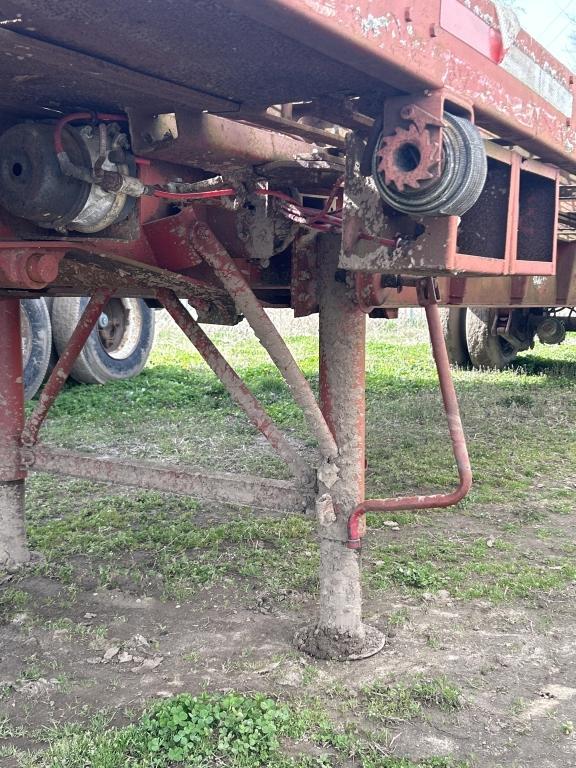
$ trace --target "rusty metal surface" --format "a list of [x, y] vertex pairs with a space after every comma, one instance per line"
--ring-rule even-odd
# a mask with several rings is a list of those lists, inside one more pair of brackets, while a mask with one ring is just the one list
[[113, 59], [81, 53], [85, 44], [80, 43], [72, 50], [0, 27], [0, 44], [4, 53], [0, 68], [0, 104], [23, 114], [45, 118], [57, 117], [63, 112], [73, 112], [88, 107], [122, 112], [127, 105], [169, 112], [176, 106], [199, 109], [206, 108], [235, 111], [239, 108], [236, 102], [191, 89], [164, 78], [160, 79], [146, 74], [137, 64], [136, 69], [116, 64]]
[[[9, 77], [1, 78], [3, 99], [54, 108], [104, 105], [116, 108], [118, 100], [125, 106], [141, 105], [152, 113], [173, 110], [167, 104], [227, 112], [238, 111], [240, 103], [263, 105], [298, 100], [333, 92], [352, 93], [378, 90], [378, 80], [335, 59], [329, 59], [321, 53], [245, 16], [242, 8], [232, 10], [222, 3], [211, 0], [166, 0], [161, 3], [119, 3], [115, 0], [42, 0], [6, 0], [2, 9], [5, 18], [13, 18], [18, 14], [22, 20], [2, 36], [16, 35], [24, 47], [42, 39], [62, 48], [53, 61], [36, 61], [35, 51], [18, 74], [30, 75], [29, 81], [13, 82], [14, 68], [8, 68]], [[92, 59], [88, 62], [80, 58], [74, 51], [81, 51]], [[141, 84], [147, 77], [149, 82], [145, 99]], [[30, 88], [27, 98], [23, 88]]]
[[[576, 242], [559, 242], [556, 269], [556, 275], [540, 276], [527, 275], [470, 277], [439, 277], [437, 281], [439, 293], [439, 304], [445, 306], [514, 307], [551, 307], [576, 306]], [[403, 285], [400, 279], [401, 291], [394, 287], [380, 288], [378, 292], [379, 307], [388, 308], [417, 307], [419, 302], [415, 288]], [[369, 303], [374, 296], [369, 281], [360, 296], [361, 303]]]
[[[453, 0], [459, 8], [481, 27], [479, 33], [500, 38], [502, 59], [490, 58], [491, 52], [482, 51], [440, 24], [441, 15], [451, 17], [445, 10], [450, 0], [422, 0], [409, 6], [402, 0], [387, 0], [377, 4], [369, 0], [359, 0], [353, 4], [331, 0], [225, 0], [226, 5], [326, 55], [349, 64], [401, 91], [417, 93], [446, 86], [473, 106], [477, 124], [513, 140], [535, 154], [566, 169], [576, 170], [574, 155], [576, 133], [570, 121], [573, 110], [573, 89], [570, 71], [520, 29], [512, 41], [503, 41], [497, 9], [491, 0], [478, 0], [473, 4]], [[521, 81], [522, 67], [513, 67], [505, 56], [515, 50], [529, 73], [534, 64], [535, 76]]]
[[319, 408], [311, 388], [294, 359], [289, 349], [232, 259], [207, 226], [199, 221], [193, 231], [193, 241], [197, 250], [211, 267], [234, 301], [239, 314], [243, 314], [287, 383], [295, 400], [302, 409], [308, 425], [318, 442], [321, 454], [324, 458], [334, 458], [337, 454], [337, 447], [333, 436]]
[[274, 449], [301, 480], [311, 473], [304, 460], [269, 416], [260, 403], [224, 358], [213, 343], [186, 309], [182, 305], [174, 294], [164, 289], [157, 292], [158, 299], [168, 311], [176, 323], [190, 340], [227, 390], [232, 398], [246, 414], [255, 427], [263, 434]]
[[291, 283], [290, 289], [291, 293], [291, 303], [295, 317], [303, 317], [318, 311], [317, 279], [318, 258], [317, 254], [318, 240], [315, 233], [306, 233], [297, 238], [292, 246]]
[[56, 252], [28, 251], [24, 248], [3, 249], [0, 253], [0, 284], [9, 287], [20, 288], [28, 288], [34, 290], [45, 288], [48, 284], [54, 282], [58, 276], [59, 266], [63, 254]]
[[[400, 192], [407, 186], [418, 189], [424, 182], [437, 178], [441, 171], [441, 160], [445, 91], [437, 91], [418, 96], [413, 95], [387, 98], [384, 102], [381, 126], [382, 141], [375, 154], [380, 158], [378, 170], [383, 175], [386, 186], [393, 182]], [[376, 128], [380, 133], [380, 126], [376, 123]], [[407, 149], [411, 153], [406, 157]]]
[[32, 448], [22, 450], [22, 464], [27, 470], [81, 478], [97, 482], [109, 483], [190, 496], [198, 499], [216, 503], [240, 505], [273, 510], [279, 509], [300, 512], [304, 511], [307, 505], [311, 489], [285, 481], [227, 473], [214, 473], [183, 467], [165, 466], [136, 461], [106, 459], [51, 447], [40, 444]]
[[[190, 113], [179, 111], [174, 115], [160, 115], [153, 117], [150, 113], [130, 110], [130, 118], [134, 153], [142, 155], [151, 155], [158, 159], [190, 165], [223, 174], [251, 166], [263, 165], [268, 163], [313, 158], [314, 144], [277, 132], [238, 122], [215, 115]], [[319, 136], [325, 140], [331, 137]]]
[[425, 309], [434, 361], [436, 366], [452, 447], [458, 470], [459, 480], [458, 488], [449, 493], [410, 496], [381, 499], [369, 499], [362, 502], [352, 512], [348, 521], [348, 549], [360, 549], [361, 539], [365, 531], [365, 516], [367, 512], [390, 512], [402, 510], [412, 510], [442, 508], [455, 505], [466, 496], [472, 485], [472, 474], [465, 437], [460, 415], [458, 401], [453, 382], [448, 354], [432, 280], [427, 280], [421, 289], [427, 291], [427, 296], [420, 295], [425, 302]]
[[106, 304], [114, 292], [101, 290], [95, 292], [86, 306], [65, 348], [59, 357], [45, 385], [42, 390], [37, 404], [34, 410], [27, 419], [22, 432], [21, 443], [29, 447], [37, 442], [39, 431], [50, 409], [64, 385], [77, 358], [94, 328]]
[[[365, 151], [365, 144], [361, 137], [349, 133], [347, 153], [340, 266], [345, 269], [396, 274], [443, 275], [449, 273], [456, 275], [524, 274], [549, 275], [555, 272], [558, 171], [540, 162], [524, 160], [519, 154], [485, 141], [489, 171], [484, 189], [476, 203], [462, 216], [430, 216], [424, 217], [399, 215], [383, 204], [373, 176], [362, 176], [356, 171]], [[397, 242], [396, 248], [382, 242], [391, 238]], [[521, 179], [531, 179], [531, 183], [521, 183]]]
[[[183, 5], [179, 0], [130, 6], [107, 0], [97, 3], [72, 0], [8, 0], [2, 9], [7, 16], [19, 14], [22, 21], [2, 31], [3, 48], [13, 55], [2, 58], [2, 100], [14, 107], [69, 109], [79, 105], [111, 108], [144, 106], [152, 113], [173, 111], [176, 106], [227, 111], [321, 97], [420, 91], [446, 86], [473, 104], [478, 124], [516, 141], [544, 159], [575, 170], [576, 131], [569, 123], [574, 105], [569, 71], [520, 29], [511, 41], [500, 27], [499, 13], [491, 0], [479, 0], [474, 5], [456, 0], [435, 0], [407, 5], [403, 0], [387, 0], [377, 4], [367, 0], [352, 4], [331, 0], [193, 0]], [[463, 13], [480, 40], [470, 39], [450, 20]], [[484, 50], [483, 37], [498, 39], [499, 51]]]
[[24, 395], [21, 328], [20, 323], [20, 303], [17, 299], [7, 298], [0, 298], [0, 341], [2, 345], [0, 371], [0, 481], [12, 481], [24, 478], [26, 474], [19, 465], [18, 455], [21, 431], [24, 423]]

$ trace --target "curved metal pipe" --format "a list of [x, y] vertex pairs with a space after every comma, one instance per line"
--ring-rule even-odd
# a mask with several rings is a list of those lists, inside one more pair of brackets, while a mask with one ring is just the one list
[[457, 464], [460, 483], [452, 493], [398, 497], [383, 499], [367, 499], [355, 508], [348, 519], [348, 539], [345, 545], [351, 549], [360, 549], [362, 538], [365, 532], [365, 514], [372, 511], [385, 512], [439, 508], [452, 506], [464, 498], [472, 486], [472, 473], [455, 390], [451, 374], [449, 360], [441, 324], [438, 304], [434, 300], [425, 307], [426, 315], [433, 355], [436, 367], [454, 455]]

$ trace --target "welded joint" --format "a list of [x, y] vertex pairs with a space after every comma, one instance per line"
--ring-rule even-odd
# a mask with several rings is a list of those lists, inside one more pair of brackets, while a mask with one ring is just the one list
[[323, 527], [329, 526], [337, 520], [332, 498], [328, 493], [324, 493], [316, 499], [316, 505], [315, 503], [317, 521], [320, 526]]
[[435, 278], [427, 277], [416, 280], [416, 288], [417, 298], [420, 306], [425, 308], [431, 304], [437, 304], [440, 300], [440, 292], [438, 284]]
[[26, 446], [22, 446], [19, 451], [19, 463], [21, 470], [25, 471], [30, 470], [34, 466], [35, 462], [35, 456], [32, 447]]
[[318, 484], [329, 489], [339, 480], [339, 466], [332, 460], [324, 459], [317, 469], [317, 474]]

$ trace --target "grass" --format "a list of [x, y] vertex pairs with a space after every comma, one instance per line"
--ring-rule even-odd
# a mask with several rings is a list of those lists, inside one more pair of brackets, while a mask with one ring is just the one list
[[0, 592], [0, 620], [8, 621], [17, 613], [24, 610], [28, 606], [30, 599], [28, 593], [16, 587], [8, 587]]
[[407, 683], [401, 682], [393, 684], [385, 684], [377, 680], [361, 690], [361, 699], [363, 708], [368, 716], [386, 724], [409, 720], [422, 714], [424, 709], [434, 707], [446, 712], [452, 712], [462, 707], [460, 690], [444, 678], [438, 678], [428, 679], [418, 678]]
[[[469, 768], [469, 763], [444, 757], [430, 757], [415, 761], [386, 754], [376, 741], [356, 736], [348, 729], [335, 726], [323, 710], [292, 707], [260, 694], [242, 694], [232, 691], [223, 694], [180, 695], [151, 704], [136, 721], [123, 726], [111, 726], [111, 717], [103, 713], [94, 716], [85, 728], [67, 725], [37, 734], [49, 742], [49, 747], [39, 752], [5, 752], [17, 758], [19, 768], [122, 768], [126, 765], [142, 768], [207, 767], [217, 765], [230, 768], [328, 768], [347, 765], [350, 757], [365, 768]], [[12, 729], [8, 721], [2, 721], [2, 733], [13, 738], [24, 735], [21, 729]]]
[[[546, 348], [546, 360], [535, 353], [522, 357], [517, 367], [501, 372], [454, 372], [475, 475], [475, 489], [456, 510], [419, 514], [400, 512], [385, 517], [398, 523], [398, 531], [382, 525], [382, 517], [370, 515], [362, 562], [367, 595], [417, 604], [421, 597], [445, 589], [455, 600], [519, 601], [562, 592], [576, 581], [570, 524], [576, 480], [575, 416], [576, 344], [571, 340], [559, 348]], [[7, 621], [24, 612], [27, 621], [85, 646], [106, 639], [106, 626], [88, 626], [61, 615], [77, 591], [106, 588], [169, 600], [194, 600], [204, 590], [214, 604], [217, 584], [233, 586], [238, 604], [247, 606], [262, 589], [273, 606], [275, 595], [298, 606], [317, 591], [318, 552], [312, 519], [304, 516], [254, 513], [249, 509], [200, 504], [190, 499], [33, 474], [28, 483], [28, 529], [31, 546], [46, 557], [34, 573], [57, 582], [66, 597], [31, 600], [32, 588], [15, 576], [0, 592], [0, 620]], [[97, 387], [68, 384], [45, 425], [45, 442], [90, 452], [181, 463], [283, 478], [289, 473], [248, 423], [198, 357], [170, 331], [163, 331], [146, 370], [136, 380]], [[456, 477], [429, 350], [422, 333], [390, 323], [369, 338], [367, 364], [368, 438], [367, 494], [373, 497], [452, 488]], [[324, 711], [272, 700], [273, 721], [275, 734], [263, 723], [253, 735], [255, 696], [229, 692], [252, 725], [232, 740], [220, 739], [213, 708], [221, 706], [223, 694], [210, 693], [200, 706], [204, 715], [186, 698], [187, 721], [209, 729], [204, 765], [285, 768], [318, 768], [354, 764], [369, 768], [467, 768], [468, 763], [437, 755], [414, 760], [394, 755], [387, 732], [335, 725]], [[184, 701], [172, 698], [141, 715], [99, 717], [83, 725], [69, 725], [34, 739], [50, 741], [50, 748], [32, 755], [13, 745], [0, 746], [0, 757], [9, 757], [23, 768], [117, 768], [160, 768], [182, 764], [170, 750], [180, 748], [183, 736], [177, 723], [159, 749], [151, 749], [150, 711], [175, 713]], [[415, 719], [457, 711], [463, 705], [460, 690], [443, 677], [373, 682], [357, 695], [361, 714], [385, 729]], [[284, 430], [306, 447], [313, 444], [302, 417], [275, 368], [254, 340], [216, 333], [219, 347]], [[314, 390], [318, 385], [316, 340], [307, 336], [291, 336], [289, 344]], [[399, 633], [411, 633], [410, 612], [397, 604], [387, 623]], [[303, 686], [310, 694], [323, 678], [312, 664], [303, 672]], [[198, 650], [183, 651], [191, 666], [199, 662]], [[264, 742], [263, 752], [241, 750]]]
[[[394, 542], [383, 529], [384, 543], [368, 540], [365, 583], [372, 590], [395, 588], [414, 592], [447, 589], [456, 597], [504, 600], [562, 588], [576, 577], [567, 540], [550, 523], [551, 515], [572, 512], [576, 445], [572, 435], [576, 404], [572, 396], [576, 372], [576, 345], [571, 341], [558, 348], [546, 348], [547, 365], [536, 355], [524, 356], [517, 367], [501, 372], [455, 371], [455, 376], [475, 474], [474, 490], [459, 507], [466, 515], [491, 520], [505, 507], [497, 526], [497, 544], [490, 550], [482, 537], [440, 535], [426, 527], [429, 516], [401, 513], [386, 516], [405, 528], [419, 528], [421, 535]], [[47, 559], [40, 572], [72, 585], [79, 572], [90, 573], [97, 585], [182, 599], [217, 581], [232, 578], [247, 585], [266, 580], [272, 591], [292, 589], [308, 592], [316, 590], [317, 549], [311, 521], [296, 516], [254, 517], [250, 509], [208, 508], [188, 499], [121, 489], [40, 475], [30, 478], [28, 504], [30, 541]], [[197, 354], [169, 329], [163, 331], [145, 371], [136, 380], [99, 387], [67, 384], [45, 427], [47, 441], [100, 453], [114, 446], [114, 453], [285, 477], [286, 469], [239, 412]], [[369, 339], [367, 361], [368, 433], [367, 494], [381, 496], [453, 487], [455, 472], [427, 343], [411, 328], [403, 339], [394, 323], [387, 323], [379, 337]], [[216, 333], [218, 345], [281, 426], [305, 444], [311, 444], [302, 416], [279, 375], [255, 340]], [[310, 336], [292, 336], [288, 343], [313, 387], [317, 387], [317, 341]], [[554, 557], [534, 558], [518, 553], [527, 531], [556, 547]], [[0, 611], [15, 611], [14, 598], [5, 592]], [[379, 527], [380, 517], [368, 515], [369, 530]]]

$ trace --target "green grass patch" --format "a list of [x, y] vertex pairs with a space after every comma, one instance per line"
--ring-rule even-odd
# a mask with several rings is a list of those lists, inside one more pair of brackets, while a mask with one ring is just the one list
[[448, 590], [453, 597], [465, 599], [486, 598], [496, 602], [509, 599], [530, 598], [541, 592], [548, 592], [561, 589], [576, 580], [576, 566], [571, 556], [546, 556], [528, 551], [519, 551], [510, 544], [497, 540], [490, 547], [486, 538], [465, 537], [449, 540], [433, 532], [413, 540], [381, 546], [370, 546], [370, 557], [366, 559], [365, 581], [371, 589], [387, 589], [392, 585], [403, 587], [412, 592], [432, 592], [442, 589]]
[[0, 592], [0, 621], [9, 621], [15, 613], [22, 611], [27, 607], [30, 601], [30, 597], [28, 593], [16, 587], [8, 587]]
[[[152, 704], [136, 722], [122, 727], [110, 727], [110, 720], [102, 715], [94, 717], [88, 727], [66, 725], [36, 736], [49, 738], [49, 747], [37, 753], [11, 752], [21, 768], [122, 768], [129, 766], [136, 768], [211, 768], [218, 766], [225, 768], [343, 768], [351, 760], [364, 768], [469, 768], [469, 763], [445, 757], [428, 757], [414, 761], [406, 758], [386, 755], [369, 739], [352, 734], [351, 729], [335, 727], [323, 710], [291, 707], [263, 695], [231, 692], [224, 694], [180, 695]], [[3, 722], [3, 731], [11, 737], [22, 736]]]
[[409, 720], [419, 716], [425, 708], [435, 707], [445, 712], [452, 712], [459, 709], [462, 705], [460, 692], [457, 687], [442, 677], [430, 679], [418, 678], [408, 683], [399, 682], [394, 684], [387, 684], [377, 681], [363, 688], [361, 692], [361, 700], [363, 709], [368, 716], [385, 724]]
[[142, 590], [152, 588], [167, 597], [183, 598], [192, 594], [199, 588], [226, 577], [240, 576], [258, 580], [267, 575], [267, 585], [270, 590], [292, 587], [311, 589], [315, 588], [318, 557], [317, 548], [312, 539], [313, 522], [296, 515], [274, 518], [252, 516], [248, 510], [221, 510], [223, 517], [230, 515], [233, 519], [213, 525], [203, 525], [203, 509], [190, 499], [143, 492], [129, 496], [89, 494], [90, 488], [83, 488], [87, 495], [79, 506], [77, 496], [64, 496], [59, 505], [59, 516], [55, 519], [45, 514], [45, 505], [52, 505], [54, 478], [47, 478], [41, 494], [36, 488], [36, 514], [30, 514], [29, 538], [31, 546], [45, 554], [46, 562], [37, 568], [37, 572], [69, 581], [82, 569], [97, 577], [100, 584]]

